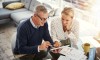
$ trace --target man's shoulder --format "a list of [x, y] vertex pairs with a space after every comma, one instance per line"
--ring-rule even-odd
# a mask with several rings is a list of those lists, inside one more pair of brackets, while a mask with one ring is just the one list
[[46, 22], [43, 27], [48, 27], [48, 23]]
[[26, 20], [22, 22], [18, 25], [18, 28], [26, 28], [27, 26], [28, 24], [29, 26], [29, 19]]

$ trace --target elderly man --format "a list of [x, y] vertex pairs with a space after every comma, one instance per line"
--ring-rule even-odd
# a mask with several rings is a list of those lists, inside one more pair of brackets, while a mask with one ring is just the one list
[[[26, 60], [24, 59], [28, 60], [32, 60], [30, 59], [35, 60], [42, 60], [42, 58], [46, 57], [48, 50], [49, 47], [54, 45], [55, 47], [59, 46], [59, 43], [58, 42], [54, 42], [53, 44], [53, 41], [50, 36], [49, 33], [48, 29], [48, 25], [46, 21], [48, 17], [48, 13], [46, 8], [44, 6], [40, 5], [36, 7], [36, 10], [33, 16], [29, 19], [22, 23], [21, 24], [18, 28], [17, 31], [16, 45], [14, 51], [15, 54], [25, 54], [27, 55], [20, 58], [21, 59]], [[43, 44], [42, 41], [42, 40], [44, 40]], [[33, 56], [34, 54], [34, 58]]]

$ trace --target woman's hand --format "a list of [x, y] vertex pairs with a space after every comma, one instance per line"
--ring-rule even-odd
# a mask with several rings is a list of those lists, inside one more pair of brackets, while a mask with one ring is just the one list
[[54, 47], [56, 48], [61, 46], [61, 43], [57, 41], [54, 42]]
[[58, 47], [62, 46], [61, 45], [61, 43], [57, 41], [55, 41], [54, 44], [55, 49], [51, 51], [54, 53], [58, 53], [63, 49]]

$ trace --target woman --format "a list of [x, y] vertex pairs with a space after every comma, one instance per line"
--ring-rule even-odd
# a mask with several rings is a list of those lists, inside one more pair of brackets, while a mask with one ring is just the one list
[[61, 17], [57, 17], [52, 20], [51, 25], [51, 34], [52, 38], [54, 41], [55, 42], [61, 42], [62, 44], [63, 46], [64, 44], [67, 40], [69, 40], [71, 41], [71, 47], [77, 48], [77, 44], [79, 32], [79, 25], [78, 21], [77, 21], [73, 19], [74, 17], [74, 13], [73, 9], [69, 7], [65, 7], [61, 13]]

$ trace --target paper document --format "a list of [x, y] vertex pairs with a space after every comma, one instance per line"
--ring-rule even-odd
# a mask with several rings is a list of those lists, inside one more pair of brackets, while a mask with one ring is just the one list
[[58, 60], [62, 60], [63, 57], [63, 60], [86, 60], [87, 57], [84, 55], [84, 52], [77, 49], [65, 46], [63, 46], [61, 51], [59, 52], [64, 55], [66, 56], [60, 56]]

